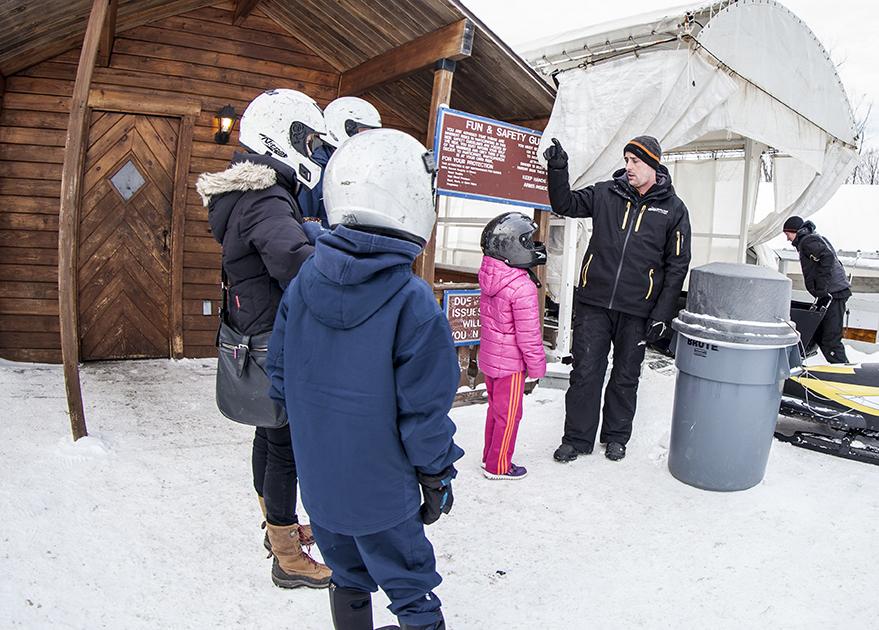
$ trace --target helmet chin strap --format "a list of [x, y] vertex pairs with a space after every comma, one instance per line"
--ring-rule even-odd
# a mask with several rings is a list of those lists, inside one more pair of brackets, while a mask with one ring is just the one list
[[534, 273], [533, 268], [527, 268], [527, 271], [530, 278], [535, 284], [537, 288], [541, 288], [543, 286], [535, 272]]

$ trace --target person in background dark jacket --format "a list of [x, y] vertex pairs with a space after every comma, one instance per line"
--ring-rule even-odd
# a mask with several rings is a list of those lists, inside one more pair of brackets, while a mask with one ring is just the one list
[[[336, 99], [328, 104], [324, 111], [324, 117], [326, 124], [326, 132], [320, 138], [320, 142], [311, 154], [311, 160], [319, 165], [321, 169], [325, 167], [333, 153], [349, 138], [363, 131], [381, 127], [381, 118], [379, 112], [372, 104], [358, 97], [345, 96]], [[321, 177], [313, 188], [302, 187], [297, 199], [300, 205], [303, 217], [308, 221], [319, 221], [324, 227], [328, 226], [323, 200], [323, 178]]]
[[815, 224], [811, 221], [804, 221], [801, 217], [791, 216], [784, 222], [783, 231], [787, 238], [798, 251], [806, 289], [816, 299], [815, 308], [824, 309], [824, 315], [815, 333], [814, 338], [829, 363], [848, 363], [842, 339], [847, 300], [852, 294], [845, 271], [829, 241], [815, 231]]
[[267, 363], [274, 398], [286, 405], [304, 503], [321, 553], [333, 572], [330, 596], [334, 625], [337, 630], [372, 627], [371, 593], [382, 587], [404, 630], [440, 630], [445, 628], [440, 600], [432, 591], [440, 582], [433, 551], [423, 529], [453, 507], [451, 483], [456, 474], [454, 464], [464, 453], [453, 440], [456, 427], [448, 416], [459, 382], [459, 366], [448, 323], [427, 283], [413, 275], [412, 263], [430, 237], [435, 219], [432, 183], [434, 166], [429, 153], [418, 141], [398, 130], [380, 129], [363, 132], [345, 143], [333, 156], [323, 176], [327, 216], [334, 229], [316, 238], [315, 252], [285, 292], [270, 341]]
[[668, 170], [660, 164], [661, 150], [657, 139], [640, 135], [624, 146], [625, 168], [614, 173], [613, 178], [573, 192], [570, 188], [566, 153], [557, 139], [543, 154], [548, 162], [548, 185], [552, 212], [569, 218], [592, 217], [592, 234], [578, 278], [572, 344], [573, 366], [566, 398], [566, 416], [563, 442], [553, 455], [557, 461], [568, 462], [592, 452], [599, 423], [601, 396], [609, 350], [613, 345], [613, 367], [604, 395], [604, 406], [600, 442], [606, 444], [605, 456], [613, 461], [623, 459], [631, 434], [641, 367], [647, 342], [655, 342], [667, 333], [690, 262], [690, 228], [687, 208], [675, 193]]
[[[301, 227], [302, 218], [295, 197], [301, 181], [315, 183], [320, 175], [320, 167], [308, 159], [310, 137], [323, 130], [322, 115], [315, 102], [304, 94], [291, 90], [271, 90], [254, 99], [241, 117], [239, 140], [249, 153], [235, 155], [227, 171], [201, 175], [196, 187], [208, 209], [208, 218], [213, 236], [222, 246], [222, 265], [227, 277], [228, 324], [242, 334], [257, 335], [271, 330], [283, 292], [314, 250]], [[277, 428], [256, 428], [252, 453], [253, 481], [266, 522], [267, 532], [265, 544], [273, 553], [272, 580], [277, 586], [288, 588], [303, 586], [322, 588], [329, 586], [330, 570], [315, 561], [301, 548], [314, 543], [310, 526], [299, 524], [296, 512], [297, 476], [288, 426]]]

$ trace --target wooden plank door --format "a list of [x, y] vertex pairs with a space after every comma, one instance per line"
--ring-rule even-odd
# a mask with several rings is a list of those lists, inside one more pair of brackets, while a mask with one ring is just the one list
[[92, 116], [83, 183], [78, 242], [78, 321], [82, 360], [170, 357], [171, 247], [170, 238], [179, 119], [166, 117], [94, 111]]

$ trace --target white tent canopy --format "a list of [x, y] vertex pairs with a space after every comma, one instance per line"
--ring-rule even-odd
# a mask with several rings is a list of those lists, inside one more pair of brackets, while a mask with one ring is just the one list
[[[572, 184], [576, 189], [610, 177], [622, 164], [622, 147], [634, 136], [646, 134], [659, 138], [676, 189], [690, 210], [693, 233], [694, 265], [715, 260], [744, 262], [746, 246], [760, 244], [777, 234], [784, 220], [792, 214], [807, 216], [819, 209], [841, 185], [855, 164], [858, 140], [852, 110], [833, 63], [818, 40], [801, 20], [774, 0], [738, 0], [680, 7], [567, 33], [528, 45], [523, 55], [547, 80], [556, 80], [560, 90], [539, 151], [557, 137], [569, 153]], [[566, 219], [565, 246], [559, 285], [552, 292], [561, 299], [559, 351], [566, 352], [570, 302], [576, 271], [579, 227]], [[761, 154], [769, 148], [778, 157], [774, 174], [776, 207], [758, 222], [754, 217]]]

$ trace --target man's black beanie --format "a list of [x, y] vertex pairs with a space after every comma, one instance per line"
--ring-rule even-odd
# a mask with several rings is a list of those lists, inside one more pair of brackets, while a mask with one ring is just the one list
[[626, 144], [622, 153], [631, 152], [654, 169], [658, 170], [662, 154], [661, 148], [657, 139], [651, 136], [637, 136]]
[[783, 226], [783, 232], [796, 232], [803, 227], [804, 223], [804, 219], [798, 216], [790, 216], [785, 222]]

